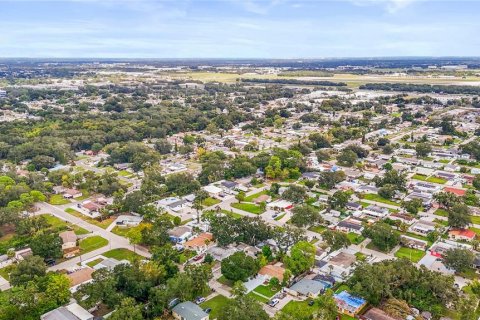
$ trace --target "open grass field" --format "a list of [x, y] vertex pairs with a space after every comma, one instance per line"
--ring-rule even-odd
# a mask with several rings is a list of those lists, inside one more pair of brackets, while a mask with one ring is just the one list
[[105, 219], [102, 221], [91, 218], [79, 212], [72, 208], [68, 208], [64, 211], [83, 220], [87, 222], [95, 225], [104, 229], [106, 229], [115, 219], [114, 217], [110, 217]]
[[50, 197], [49, 202], [52, 205], [62, 205], [70, 203], [70, 201], [69, 200], [64, 198], [63, 196], [59, 194], [55, 194]]
[[221, 202], [220, 200], [214, 198], [208, 197], [210, 198], [206, 198], [203, 202], [203, 205], [207, 207], [209, 207], [217, 204]]
[[395, 206], [399, 206], [401, 205], [396, 202], [391, 200], [385, 199], [380, 196], [376, 194], [364, 194], [363, 197], [363, 199], [387, 204]]
[[203, 309], [210, 308], [212, 309], [209, 315], [210, 320], [211, 319], [216, 319], [218, 316], [220, 310], [223, 309], [230, 299], [222, 295], [217, 295], [211, 299], [206, 301], [199, 305]]
[[233, 203], [230, 205], [234, 208], [248, 212], [253, 214], [257, 214], [257, 215], [261, 214], [266, 211], [259, 206], [251, 203]]
[[137, 259], [143, 259], [143, 257], [127, 249], [121, 248], [116, 248], [118, 249], [113, 249], [102, 254], [104, 256], [108, 258], [114, 258], [118, 260], [122, 260], [125, 259], [131, 262], [133, 262]]
[[79, 246], [80, 246], [81, 254], [83, 254], [100, 248], [107, 245], [109, 241], [105, 239], [100, 236], [95, 235], [95, 236], [88, 237], [80, 241]]
[[416, 263], [417, 262], [424, 256], [425, 256], [425, 252], [421, 250], [408, 248], [406, 247], [401, 247], [394, 255], [398, 258], [406, 258], [411, 261]]
[[267, 190], [263, 190], [263, 191], [256, 193], [246, 197], [245, 200], [247, 202], [252, 202], [257, 198], [262, 195], [268, 194], [268, 191]]
[[270, 285], [261, 285], [252, 290], [262, 295], [270, 298], [272, 297], [279, 291], [280, 287], [281, 286], [278, 286], [274, 288]]

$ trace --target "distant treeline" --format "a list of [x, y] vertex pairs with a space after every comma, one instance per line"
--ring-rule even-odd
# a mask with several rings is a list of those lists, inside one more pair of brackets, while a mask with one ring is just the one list
[[435, 93], [458, 94], [480, 94], [480, 87], [470, 86], [448, 85], [440, 85], [418, 84], [387, 83], [367, 83], [359, 87], [360, 89], [369, 90], [393, 91], [408, 92]]
[[316, 81], [314, 80], [306, 81], [294, 79], [259, 79], [251, 78], [247, 79], [242, 78], [240, 82], [264, 83], [275, 84], [282, 84], [305, 85], [325, 86], [342, 87], [347, 86], [347, 84], [342, 82], [322, 81]]
[[333, 77], [335, 73], [319, 70], [290, 70], [279, 73], [278, 76], [285, 77]]

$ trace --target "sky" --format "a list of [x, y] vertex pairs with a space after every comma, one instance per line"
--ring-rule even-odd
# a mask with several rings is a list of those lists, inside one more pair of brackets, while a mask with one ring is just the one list
[[480, 56], [480, 1], [404, 0], [209, 0], [62, 0], [53, 1], [33, 0], [0, 0], [0, 57], [59, 58], [296, 58], [426, 56]]

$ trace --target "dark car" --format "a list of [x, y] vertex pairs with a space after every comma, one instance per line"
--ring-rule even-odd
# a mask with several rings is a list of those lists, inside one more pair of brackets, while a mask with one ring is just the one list
[[314, 300], [310, 300], [308, 303], [308, 306], [313, 306], [315, 302]]
[[209, 314], [210, 313], [212, 309], [211, 308], [207, 308], [203, 310], [205, 313]]
[[47, 265], [48, 266], [50, 267], [55, 265], [56, 263], [57, 262], [53, 259], [50, 258], [46, 259], [44, 261]]

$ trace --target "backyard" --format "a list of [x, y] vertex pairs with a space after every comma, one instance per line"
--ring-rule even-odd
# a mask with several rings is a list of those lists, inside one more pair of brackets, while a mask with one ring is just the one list
[[421, 250], [404, 247], [401, 247], [394, 255], [398, 258], [406, 258], [411, 261], [415, 263], [419, 261], [425, 256], [425, 252]]
[[220, 310], [224, 308], [224, 306], [228, 303], [229, 299], [226, 297], [222, 295], [217, 295], [211, 299], [204, 302], [200, 304], [200, 307], [204, 309], [209, 308], [211, 308], [211, 313], [210, 311], [209, 318], [212, 319], [216, 319], [218, 316]]

